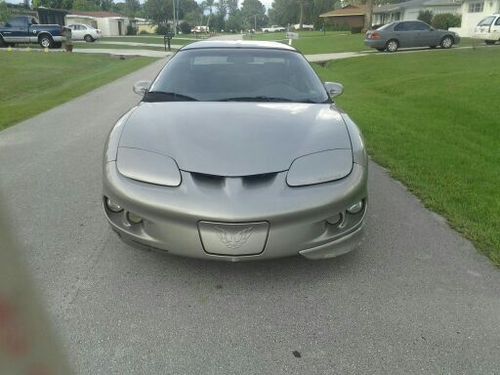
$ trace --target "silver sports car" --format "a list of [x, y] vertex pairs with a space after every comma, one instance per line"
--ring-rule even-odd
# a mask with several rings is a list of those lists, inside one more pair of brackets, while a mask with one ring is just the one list
[[360, 131], [348, 115], [335, 106], [332, 98], [342, 93], [342, 84], [322, 83], [304, 57], [293, 48], [280, 43], [203, 41], [185, 46], [168, 62], [153, 82], [140, 81], [133, 89], [142, 95], [142, 101], [117, 121], [107, 140], [104, 157], [103, 200], [105, 214], [111, 226], [126, 243], [164, 250], [174, 254], [209, 259], [236, 261], [274, 258], [299, 254], [312, 260], [338, 256], [355, 248], [361, 240], [367, 204], [367, 156]]

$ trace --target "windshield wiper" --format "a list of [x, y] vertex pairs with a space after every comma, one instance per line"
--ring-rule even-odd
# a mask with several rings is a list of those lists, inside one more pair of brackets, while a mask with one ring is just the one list
[[197, 99], [186, 95], [180, 94], [173, 92], [152, 91], [145, 93], [143, 100], [145, 102], [155, 102], [176, 101], [197, 101]]
[[261, 96], [249, 96], [247, 97], [236, 97], [217, 99], [216, 101], [231, 101], [254, 102], [285, 102], [308, 103], [322, 103], [324, 102], [319, 102], [308, 99], [296, 99], [298, 100], [293, 99], [277, 97]]

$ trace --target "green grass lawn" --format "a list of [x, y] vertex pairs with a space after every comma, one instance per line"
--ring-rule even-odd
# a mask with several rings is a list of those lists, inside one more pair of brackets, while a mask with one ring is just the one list
[[2, 80], [0, 86], [0, 130], [40, 113], [138, 69], [156, 60], [148, 58], [133, 58], [122, 60], [105, 55], [95, 55], [56, 53], [26, 52], [12, 52], [0, 51], [0, 65], [2, 69]]
[[[296, 48], [304, 54], [315, 54], [341, 52], [357, 52], [368, 49], [363, 43], [364, 38], [364, 34], [352, 34], [349, 32], [327, 32], [325, 33], [313, 31], [306, 31], [304, 32], [299, 32], [299, 39], [292, 42], [292, 46]], [[285, 33], [273, 33], [251, 34], [246, 35], [244, 39], [251, 40], [266, 40], [270, 41], [274, 40], [285, 41]]]
[[325, 67], [314, 66], [325, 81], [337, 81], [345, 84], [345, 93], [338, 100], [338, 104], [346, 110], [362, 129], [371, 155], [377, 162], [390, 169], [393, 176], [402, 182], [423, 201], [426, 206], [446, 217], [451, 225], [470, 239], [496, 264], [500, 266], [500, 124], [498, 108], [500, 80], [500, 71], [494, 68], [500, 59], [500, 48], [471, 49], [408, 54], [382, 54], [332, 62]]

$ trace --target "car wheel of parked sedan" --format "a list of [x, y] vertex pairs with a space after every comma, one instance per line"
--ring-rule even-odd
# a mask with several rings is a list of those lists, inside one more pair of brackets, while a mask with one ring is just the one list
[[85, 35], [84, 40], [87, 42], [93, 42], [94, 40], [94, 38], [90, 35]]
[[488, 45], [493, 45], [497, 42], [494, 40], [485, 40], [485, 43]]
[[453, 40], [452, 37], [448, 36], [446, 36], [441, 40], [441, 44], [440, 42], [441, 47], [446, 49], [451, 48], [453, 44]]
[[54, 43], [52, 38], [48, 35], [42, 35], [39, 39], [39, 43], [42, 48], [52, 48], [52, 47]]
[[399, 43], [397, 40], [393, 39], [392, 39], [388, 41], [386, 45], [386, 50], [389, 52], [395, 52], [397, 51], [399, 47]]

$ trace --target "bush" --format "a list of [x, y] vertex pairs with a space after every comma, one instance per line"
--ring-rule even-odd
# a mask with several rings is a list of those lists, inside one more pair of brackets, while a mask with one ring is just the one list
[[186, 22], [181, 22], [179, 25], [180, 31], [181, 29], [182, 34], [187, 34], [191, 33], [192, 26]]
[[128, 24], [127, 29], [126, 35], [137, 35], [137, 28], [132, 27], [134, 26], [129, 25]]
[[433, 18], [433, 14], [432, 11], [428, 10], [423, 10], [425, 11], [419, 11], [419, 15], [418, 15], [417, 19], [424, 22], [430, 25]]
[[156, 32], [159, 35], [164, 35], [168, 32], [171, 31], [169, 25], [158, 25]]
[[434, 28], [443, 29], [447, 30], [448, 28], [453, 27], [460, 27], [461, 23], [461, 16], [450, 14], [452, 13], [443, 13], [445, 14], [441, 14], [435, 15], [432, 19], [432, 23], [431, 23]]

